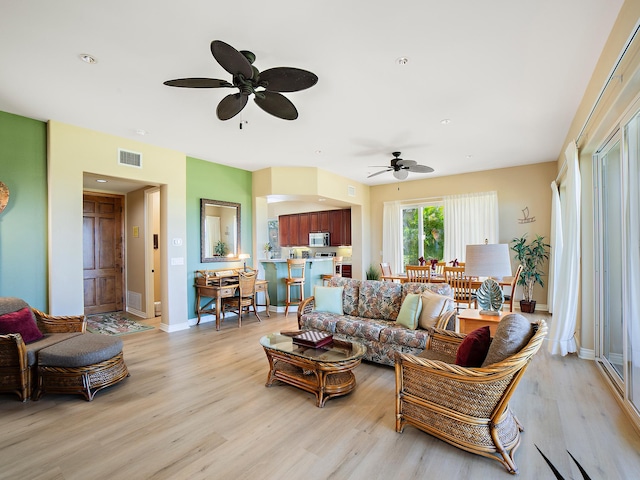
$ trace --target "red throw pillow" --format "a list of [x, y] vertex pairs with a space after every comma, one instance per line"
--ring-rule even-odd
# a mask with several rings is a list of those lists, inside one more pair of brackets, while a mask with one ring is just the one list
[[44, 336], [38, 328], [30, 308], [29, 307], [25, 307], [20, 310], [2, 315], [0, 315], [0, 334], [20, 333], [25, 343], [29, 343], [38, 340]]
[[457, 351], [455, 363], [460, 366], [469, 367], [480, 367], [486, 357], [491, 341], [489, 325], [477, 329], [469, 333], [460, 344]]

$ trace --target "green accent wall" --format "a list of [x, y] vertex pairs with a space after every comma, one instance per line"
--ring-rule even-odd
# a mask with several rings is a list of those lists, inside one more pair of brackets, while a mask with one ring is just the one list
[[[240, 243], [242, 252], [252, 254], [253, 250], [252, 239], [252, 220], [253, 216], [252, 201], [252, 172], [209, 162], [195, 158], [187, 157], [187, 191], [186, 195], [187, 215], [187, 253], [188, 311], [188, 318], [195, 318], [195, 303], [194, 274], [195, 270], [212, 269], [221, 269], [242, 266], [239, 262], [226, 262], [200, 263], [200, 198], [241, 203], [241, 228]], [[251, 267], [255, 261], [252, 257], [246, 264]]]
[[0, 111], [0, 180], [7, 185], [10, 191], [9, 203], [0, 216], [0, 296], [12, 296], [21, 298], [36, 308], [47, 311], [47, 174], [46, 151], [47, 125], [43, 122]]

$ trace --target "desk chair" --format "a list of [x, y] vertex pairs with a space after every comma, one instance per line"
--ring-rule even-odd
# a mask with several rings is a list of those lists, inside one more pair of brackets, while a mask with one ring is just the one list
[[327, 285], [331, 278], [338, 277], [342, 277], [343, 256], [333, 256], [333, 274], [324, 274], [321, 276], [323, 283], [323, 285]]
[[[286, 299], [285, 318], [288, 314], [290, 305], [299, 305], [304, 299], [304, 289], [305, 277], [306, 259], [287, 259], [288, 276], [285, 280], [287, 290]], [[300, 288], [300, 293], [299, 300], [292, 302], [291, 299], [291, 287], [293, 287], [296, 286]]]
[[238, 271], [238, 295], [233, 297], [223, 298], [222, 310], [223, 318], [227, 311], [237, 312], [238, 316], [238, 327], [241, 327], [242, 315], [245, 310], [248, 314], [253, 307], [253, 312], [260, 322], [261, 319], [257, 312], [256, 305], [256, 301], [255, 284], [257, 275], [255, 271], [249, 270], [248, 272]]

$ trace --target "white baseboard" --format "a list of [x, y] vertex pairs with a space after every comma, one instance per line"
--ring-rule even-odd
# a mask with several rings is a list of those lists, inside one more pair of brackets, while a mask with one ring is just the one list
[[169, 333], [171, 333], [184, 330], [188, 330], [190, 327], [188, 320], [187, 322], [183, 322], [178, 324], [171, 324], [161, 323], [159, 327], [160, 330]]
[[127, 313], [131, 313], [133, 315], [137, 316], [141, 318], [146, 319], [147, 317], [146, 313], [140, 310], [127, 306], [127, 310], [126, 308]]

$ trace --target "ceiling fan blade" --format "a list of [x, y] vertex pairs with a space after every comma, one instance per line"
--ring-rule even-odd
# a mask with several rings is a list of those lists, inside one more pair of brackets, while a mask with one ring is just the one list
[[399, 167], [411, 167], [417, 165], [417, 162], [412, 160], [398, 159], [397, 160], [395, 164], [395, 165]]
[[284, 96], [279, 93], [267, 91], [260, 92], [264, 99], [257, 95], [255, 96], [254, 100], [257, 105], [266, 112], [279, 118], [287, 120], [294, 120], [298, 117], [298, 113], [293, 103]]
[[251, 79], [253, 76], [253, 68], [245, 56], [237, 50], [224, 42], [217, 40], [213, 40], [210, 47], [213, 55], [217, 62], [229, 73], [233, 75], [242, 74], [247, 79]]
[[248, 96], [240, 93], [230, 94], [224, 97], [217, 106], [216, 114], [220, 120], [226, 120], [230, 119], [239, 113], [246, 105], [248, 101]]
[[420, 165], [412, 165], [414, 166], [409, 166], [408, 169], [410, 172], [419, 173], [430, 173], [434, 171], [434, 169], [428, 166]]
[[276, 92], [291, 92], [303, 90], [311, 87], [317, 83], [318, 77], [314, 74], [305, 70], [291, 67], [276, 67], [261, 72], [259, 77], [261, 82], [268, 83], [264, 87], [267, 91]]
[[391, 171], [393, 169], [387, 169], [385, 170], [379, 171], [368, 176], [367, 178], [370, 178], [381, 174], [384, 173]]
[[215, 79], [207, 78], [184, 78], [180, 79], [170, 80], [163, 82], [164, 85], [176, 87], [197, 88], [210, 88], [233, 87], [232, 84], [224, 80]]

